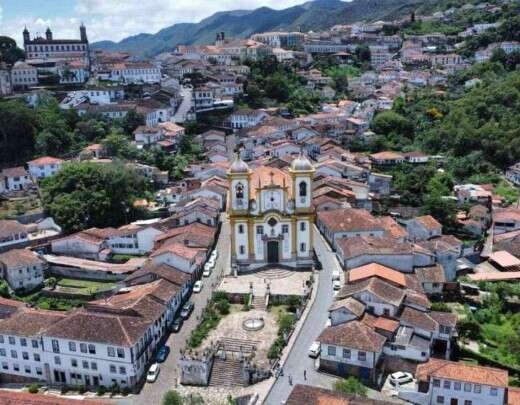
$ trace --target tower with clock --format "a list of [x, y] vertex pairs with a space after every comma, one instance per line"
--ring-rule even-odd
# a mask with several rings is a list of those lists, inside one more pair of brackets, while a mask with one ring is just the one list
[[227, 209], [231, 230], [231, 249], [232, 261], [237, 267], [239, 272], [245, 272], [268, 266], [286, 266], [296, 268], [306, 268], [313, 265], [312, 226], [314, 215], [314, 208], [312, 204], [312, 182], [315, 170], [313, 166], [307, 158], [301, 155], [292, 161], [290, 168], [286, 171], [273, 167], [263, 166], [252, 169], [237, 156], [228, 172], [229, 191]]

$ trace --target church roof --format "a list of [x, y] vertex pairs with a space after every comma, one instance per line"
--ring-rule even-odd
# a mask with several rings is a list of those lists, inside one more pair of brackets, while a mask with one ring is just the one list
[[287, 187], [288, 197], [291, 198], [292, 196], [292, 180], [289, 174], [284, 171], [274, 167], [261, 166], [261, 167], [256, 168], [253, 172], [251, 180], [251, 198], [256, 198], [257, 189], [260, 188], [261, 189], [273, 185], [281, 187]]

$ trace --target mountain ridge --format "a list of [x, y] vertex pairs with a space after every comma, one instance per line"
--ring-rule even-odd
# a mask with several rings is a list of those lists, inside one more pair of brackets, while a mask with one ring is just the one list
[[225, 32], [228, 37], [244, 38], [259, 32], [282, 30], [312, 30], [325, 29], [337, 24], [348, 24], [356, 21], [381, 19], [398, 17], [414, 10], [416, 6], [421, 4], [421, 0], [355, 0], [348, 2], [337, 0], [314, 0], [302, 4], [279, 10], [263, 7], [251, 10], [241, 10], [221, 11], [213, 14], [201, 20], [197, 23], [178, 23], [162, 29], [154, 34], [146, 33], [137, 34], [126, 38], [118, 42], [108, 41], [101, 41], [92, 44], [92, 48], [113, 51], [126, 51], [145, 56], [152, 56], [164, 51], [172, 50], [176, 45], [183, 44], [187, 45], [212, 43], [217, 32]]

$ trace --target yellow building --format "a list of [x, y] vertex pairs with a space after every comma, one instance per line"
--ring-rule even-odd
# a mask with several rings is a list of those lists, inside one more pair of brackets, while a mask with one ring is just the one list
[[312, 204], [312, 183], [315, 169], [307, 158], [301, 156], [293, 160], [288, 172], [272, 167], [261, 167], [251, 170], [247, 164], [237, 157], [228, 170], [229, 193], [227, 206], [231, 229], [231, 242], [232, 264], [237, 266], [239, 272], [254, 270], [266, 266], [286, 266], [296, 268], [310, 268], [313, 262], [312, 225], [314, 218], [314, 208]]

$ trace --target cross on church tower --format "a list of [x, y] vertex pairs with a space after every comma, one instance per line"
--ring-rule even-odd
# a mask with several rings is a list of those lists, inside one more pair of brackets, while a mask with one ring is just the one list
[[271, 178], [271, 185], [275, 184], [274, 183], [274, 173], [272, 170], [269, 174]]

